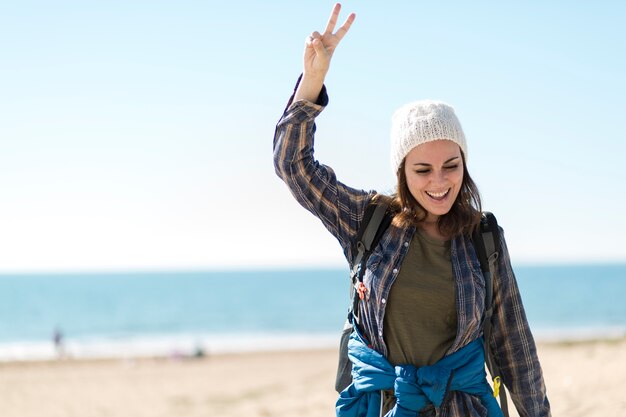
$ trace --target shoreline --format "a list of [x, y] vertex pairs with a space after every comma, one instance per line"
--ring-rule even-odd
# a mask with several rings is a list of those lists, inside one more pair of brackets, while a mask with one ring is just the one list
[[[0, 343], [0, 365], [14, 363], [34, 363], [57, 362], [66, 360], [81, 361], [160, 359], [189, 359], [220, 356], [280, 352], [301, 352], [325, 350], [337, 350], [340, 334], [297, 335], [256, 334], [254, 335], [231, 335], [217, 341], [215, 335], [201, 336], [132, 338], [127, 340], [110, 340], [86, 341], [68, 340], [63, 347], [64, 354], [60, 357], [51, 341], [31, 342]], [[626, 333], [621, 329], [611, 332], [575, 332], [550, 334], [546, 330], [535, 335], [537, 346], [572, 346], [605, 343], [619, 344], [626, 341]]]
[[[31, 358], [15, 360], [0, 358], [0, 369], [15, 366], [24, 366], [76, 364], [121, 363], [151, 362], [160, 363], [168, 362], [177, 363], [199, 363], [213, 359], [230, 359], [235, 358], [289, 355], [304, 355], [314, 353], [338, 353], [339, 338], [332, 345], [323, 343], [313, 346], [277, 346], [255, 349], [249, 348], [245, 349], [204, 351], [199, 355], [195, 352], [174, 351], [155, 354], [135, 354], [88, 356], [75, 356], [69, 355], [62, 357]], [[586, 348], [600, 345], [613, 346], [624, 345], [624, 353], [626, 357], [626, 335], [613, 337], [575, 338], [569, 339], [542, 339], [536, 340], [537, 350], [547, 350], [577, 348]]]

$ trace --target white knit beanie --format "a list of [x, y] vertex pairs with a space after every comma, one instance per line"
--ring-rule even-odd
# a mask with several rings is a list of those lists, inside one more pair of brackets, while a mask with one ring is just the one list
[[406, 104], [397, 110], [392, 117], [391, 138], [391, 163], [394, 175], [395, 175], [406, 155], [415, 147], [424, 143], [436, 140], [448, 139], [458, 144], [467, 159], [467, 145], [461, 125], [452, 107], [443, 102], [430, 100], [423, 100]]

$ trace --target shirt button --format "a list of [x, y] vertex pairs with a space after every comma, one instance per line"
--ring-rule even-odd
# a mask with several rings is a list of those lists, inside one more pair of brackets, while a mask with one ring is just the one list
[[380, 329], [378, 333], [381, 338], [383, 335], [383, 331], [381, 330]]
[[384, 298], [381, 300], [382, 304], [385, 304], [386, 303], [386, 299]]
[[404, 242], [404, 246], [407, 247], [409, 246], [409, 242]]
[[394, 268], [392, 272], [395, 274], [398, 273], [398, 269]]

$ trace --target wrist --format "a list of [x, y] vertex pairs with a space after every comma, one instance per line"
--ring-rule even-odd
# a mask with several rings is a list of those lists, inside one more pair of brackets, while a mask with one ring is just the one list
[[294, 97], [294, 101], [302, 100], [306, 100], [315, 103], [317, 100], [324, 84], [324, 76], [319, 76], [311, 75], [304, 72], [302, 78], [299, 84]]
[[320, 84], [318, 85], [323, 85], [325, 78], [327, 72], [312, 71], [308, 71], [304, 70], [302, 74], [302, 78], [301, 83], [308, 83], [313, 85]]

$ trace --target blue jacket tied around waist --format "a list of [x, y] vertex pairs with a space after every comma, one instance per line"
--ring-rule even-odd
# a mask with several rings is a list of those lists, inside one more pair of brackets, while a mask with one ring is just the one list
[[336, 405], [337, 417], [379, 417], [381, 406], [380, 390], [394, 389], [397, 401], [393, 409], [385, 417], [416, 417], [422, 409], [431, 403], [436, 407], [441, 407], [447, 391], [461, 391], [478, 396], [488, 412], [488, 417], [503, 417], [503, 414], [486, 379], [483, 344], [482, 339], [477, 339], [454, 353], [443, 358], [433, 365], [417, 368], [411, 365], [392, 366], [382, 354], [367, 346], [356, 328], [350, 338], [348, 346], [348, 355], [353, 365], [353, 382], [341, 393]]

